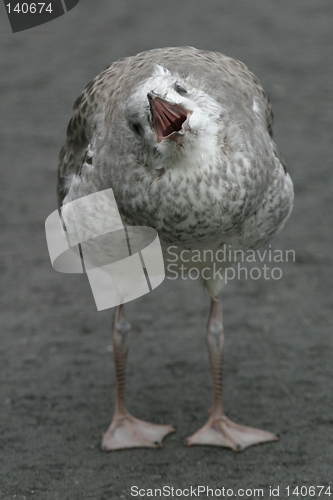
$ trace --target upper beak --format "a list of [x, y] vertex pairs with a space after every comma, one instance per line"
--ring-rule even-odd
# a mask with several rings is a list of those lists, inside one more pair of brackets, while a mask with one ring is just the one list
[[192, 112], [185, 109], [181, 106], [167, 101], [158, 96], [152, 91], [147, 94], [150, 105], [153, 125], [157, 138], [159, 142], [166, 139], [174, 140], [178, 142], [181, 140], [185, 133], [185, 125]]

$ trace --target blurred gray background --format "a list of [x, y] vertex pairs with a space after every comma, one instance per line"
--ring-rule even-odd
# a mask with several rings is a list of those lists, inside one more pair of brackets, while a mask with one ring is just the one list
[[[143, 0], [81, 0], [77, 7], [54, 22], [12, 35], [4, 6], [0, 6], [1, 74], [1, 255], [1, 330], [0, 349], [1, 392], [0, 499], [130, 499], [130, 486], [158, 488], [167, 485], [183, 488], [200, 484], [212, 487], [255, 488], [281, 487], [279, 499], [286, 498], [285, 486], [332, 485], [333, 458], [332, 371], [332, 135], [333, 123], [332, 90], [333, 6], [329, 0], [171, 0], [163, 1]], [[51, 267], [45, 241], [44, 220], [56, 207], [55, 185], [58, 152], [63, 143], [74, 100], [88, 82], [114, 60], [146, 49], [173, 45], [188, 45], [219, 51], [245, 62], [261, 81], [271, 99], [275, 115], [275, 139], [284, 156], [294, 182], [296, 195], [294, 213], [281, 234], [271, 243], [274, 249], [295, 249], [296, 262], [282, 264], [283, 276], [280, 281], [232, 281], [223, 294], [224, 318], [226, 335], [225, 404], [228, 416], [240, 422], [280, 433], [280, 442], [262, 445], [237, 454], [225, 449], [203, 447], [185, 448], [182, 440], [205, 422], [211, 399], [211, 379], [204, 337], [209, 301], [197, 283], [165, 281], [156, 291], [128, 305], [127, 312], [134, 331], [128, 371], [128, 407], [138, 418], [177, 425], [179, 431], [166, 439], [162, 450], [136, 450], [106, 454], [99, 450], [100, 437], [110, 423], [113, 410], [114, 384], [110, 330], [111, 311], [97, 312], [86, 276], [57, 274]]]

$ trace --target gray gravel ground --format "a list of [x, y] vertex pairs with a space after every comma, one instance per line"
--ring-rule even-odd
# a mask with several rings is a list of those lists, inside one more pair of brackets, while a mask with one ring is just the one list
[[[83, 0], [69, 14], [43, 26], [12, 35], [4, 10], [1, 6], [1, 261], [1, 412], [0, 499], [130, 499], [133, 484], [145, 488], [208, 486], [212, 488], [234, 488], [234, 498], [258, 498], [255, 492], [237, 496], [238, 488], [263, 488], [265, 500], [269, 499], [269, 486], [280, 487], [279, 494], [273, 498], [288, 499], [285, 487], [323, 485], [333, 488], [332, 321], [332, 155], [333, 101], [332, 89], [333, 7], [329, 0], [185, 0], [177, 1]], [[295, 249], [296, 261], [282, 264], [283, 279], [232, 281], [223, 294], [226, 337], [225, 404], [229, 416], [240, 422], [278, 432], [282, 439], [277, 443], [258, 446], [237, 454], [225, 449], [204, 447], [184, 448], [183, 439], [205, 422], [211, 399], [211, 383], [204, 335], [209, 302], [198, 284], [190, 281], [166, 282], [154, 292], [128, 305], [127, 311], [134, 331], [128, 374], [128, 398], [130, 410], [140, 418], [177, 425], [178, 433], [167, 438], [163, 449], [104, 453], [99, 450], [100, 439], [112, 417], [114, 394], [114, 375], [110, 345], [110, 311], [97, 313], [87, 279], [81, 275], [62, 275], [51, 269], [45, 241], [44, 220], [56, 207], [55, 187], [57, 158], [74, 100], [89, 80], [117, 58], [150, 48], [173, 45], [190, 45], [222, 52], [244, 61], [257, 74], [270, 96], [276, 116], [275, 135], [294, 181], [296, 197], [293, 215], [283, 232], [272, 243], [272, 249]]]

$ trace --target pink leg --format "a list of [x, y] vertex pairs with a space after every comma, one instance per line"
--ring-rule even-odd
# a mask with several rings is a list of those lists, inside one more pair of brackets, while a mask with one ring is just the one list
[[219, 300], [212, 299], [211, 310], [207, 330], [207, 341], [209, 354], [214, 386], [214, 398], [208, 421], [203, 427], [187, 439], [187, 445], [211, 445], [231, 448], [235, 451], [241, 451], [250, 446], [269, 441], [275, 441], [279, 439], [275, 434], [265, 431], [237, 424], [228, 419], [223, 411], [222, 398], [222, 369], [223, 365], [222, 358], [223, 354], [224, 336], [222, 320], [222, 310]]
[[129, 414], [126, 408], [125, 401], [125, 389], [126, 365], [131, 336], [130, 325], [127, 321], [124, 312], [124, 305], [119, 305], [116, 310], [113, 326], [113, 338], [114, 358], [117, 384], [116, 395], [116, 406], [113, 419], [107, 431], [103, 436], [101, 446], [104, 451], [116, 450], [129, 448], [144, 447], [158, 448], [162, 447], [162, 440], [168, 434], [176, 430], [170, 425], [164, 425], [154, 424], [139, 420]]

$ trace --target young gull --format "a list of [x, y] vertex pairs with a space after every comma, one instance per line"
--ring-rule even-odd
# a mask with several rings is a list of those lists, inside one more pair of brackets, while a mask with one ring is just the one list
[[[116, 61], [90, 83], [76, 101], [67, 132], [67, 140], [60, 153], [58, 192], [60, 206], [86, 195], [112, 187], [124, 225], [149, 226], [158, 231], [165, 257], [170, 245], [179, 257], [176, 264], [198, 269], [211, 299], [211, 306], [207, 329], [207, 342], [214, 387], [213, 403], [207, 423], [186, 440], [188, 445], [217, 445], [240, 451], [249, 446], [278, 439], [276, 434], [234, 423], [224, 414], [222, 402], [222, 359], [224, 339], [221, 306], [219, 295], [224, 283], [223, 274], [214, 272], [214, 263], [221, 267], [221, 262], [201, 262], [181, 262], [182, 250], [190, 252], [209, 249], [214, 256], [223, 248], [246, 251], [260, 247], [282, 228], [290, 214], [293, 202], [293, 185], [279, 151], [272, 138], [273, 117], [269, 101], [259, 81], [243, 63], [221, 54], [188, 47], [174, 47], [151, 50]], [[116, 307], [113, 325], [113, 342], [117, 384], [116, 407], [112, 423], [102, 439], [102, 450], [109, 450], [139, 447], [160, 447], [164, 437], [175, 430], [172, 426], [153, 424], [139, 420], [128, 413], [125, 403], [125, 382], [126, 362], [130, 341], [130, 326], [125, 317], [124, 305]], [[223, 264], [225, 269], [233, 264], [233, 258]]]

